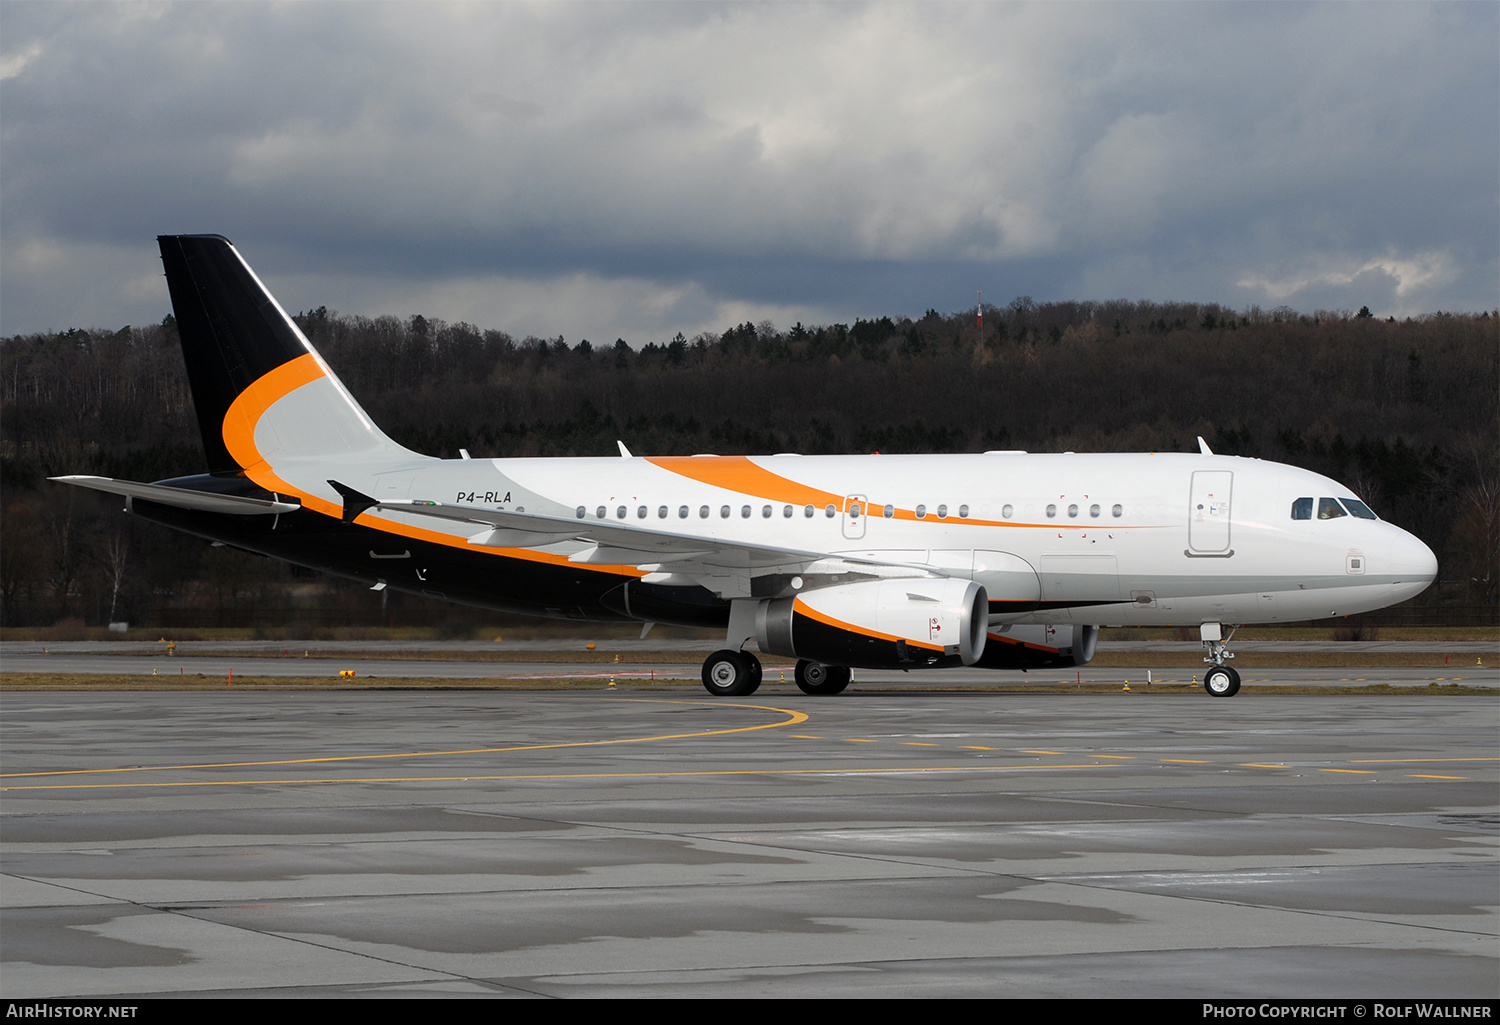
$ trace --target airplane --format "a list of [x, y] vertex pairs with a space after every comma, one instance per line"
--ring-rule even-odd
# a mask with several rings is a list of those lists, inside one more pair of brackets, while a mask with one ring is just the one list
[[1437, 559], [1417, 537], [1381, 519], [1347, 487], [1313, 472], [1263, 460], [1215, 455], [1200, 437], [1198, 453], [878, 455], [636, 456], [620, 441], [619, 457], [439, 459], [392, 442], [368, 416], [226, 237], [170, 234], [158, 240], [208, 463], [206, 474], [145, 483], [78, 475], [51, 479], [124, 496], [126, 511], [212, 541], [367, 583], [497, 610], [593, 621], [660, 623], [725, 630], [724, 646], [703, 662], [702, 683], [715, 696], [751, 695], [763, 677], [758, 651], [797, 659], [794, 682], [809, 696], [841, 693], [855, 668], [919, 670], [966, 666], [1000, 670], [1085, 665], [1094, 657], [1100, 626], [1197, 626], [1205, 651], [1205, 690], [1229, 698], [1241, 688], [1228, 646], [1236, 625], [1338, 617], [1385, 607], [1419, 594], [1436, 578]]

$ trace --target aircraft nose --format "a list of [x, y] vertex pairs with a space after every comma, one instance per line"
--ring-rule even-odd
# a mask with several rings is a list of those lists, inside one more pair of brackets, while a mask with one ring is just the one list
[[1398, 602], [1422, 593], [1437, 577], [1438, 563], [1433, 551], [1418, 538], [1403, 530], [1398, 530], [1390, 545], [1389, 559], [1393, 580], [1393, 595]]

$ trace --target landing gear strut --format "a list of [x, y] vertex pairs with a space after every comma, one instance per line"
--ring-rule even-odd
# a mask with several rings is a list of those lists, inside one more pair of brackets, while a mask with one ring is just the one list
[[796, 666], [794, 676], [798, 688], [806, 694], [816, 696], [835, 695], [845, 690], [851, 680], [851, 672], [848, 667], [827, 665], [807, 660], [799, 660]]
[[1201, 625], [1200, 636], [1208, 653], [1203, 661], [1211, 667], [1205, 671], [1204, 685], [1209, 695], [1217, 697], [1234, 697], [1240, 689], [1240, 677], [1236, 670], [1225, 663], [1235, 657], [1228, 649], [1228, 643], [1237, 627], [1230, 627], [1228, 636], [1224, 636], [1220, 623], [1206, 623]]
[[754, 654], [741, 650], [722, 649], [713, 653], [703, 664], [702, 681], [709, 693], [718, 696], [746, 696], [754, 693], [762, 681], [762, 665]]

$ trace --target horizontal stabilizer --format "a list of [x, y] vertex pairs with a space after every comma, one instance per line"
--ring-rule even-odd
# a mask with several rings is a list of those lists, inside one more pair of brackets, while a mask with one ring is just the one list
[[262, 515], [294, 512], [302, 507], [297, 501], [278, 498], [270, 500], [228, 495], [86, 475], [71, 475], [48, 478], [51, 480], [124, 496], [192, 510], [233, 515]]

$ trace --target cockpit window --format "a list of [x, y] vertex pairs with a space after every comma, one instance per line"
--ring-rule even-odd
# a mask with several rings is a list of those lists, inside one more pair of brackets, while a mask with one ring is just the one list
[[1357, 499], [1349, 498], [1343, 498], [1342, 503], [1353, 516], [1360, 518], [1374, 520], [1378, 518], [1374, 512], [1364, 503]]
[[1327, 497], [1319, 498], [1318, 515], [1318, 520], [1327, 520], [1347, 516], [1346, 512], [1336, 499]]
[[1292, 504], [1291, 511], [1291, 518], [1294, 520], [1310, 520], [1312, 517], [1314, 499], [1310, 497], [1297, 498]]

